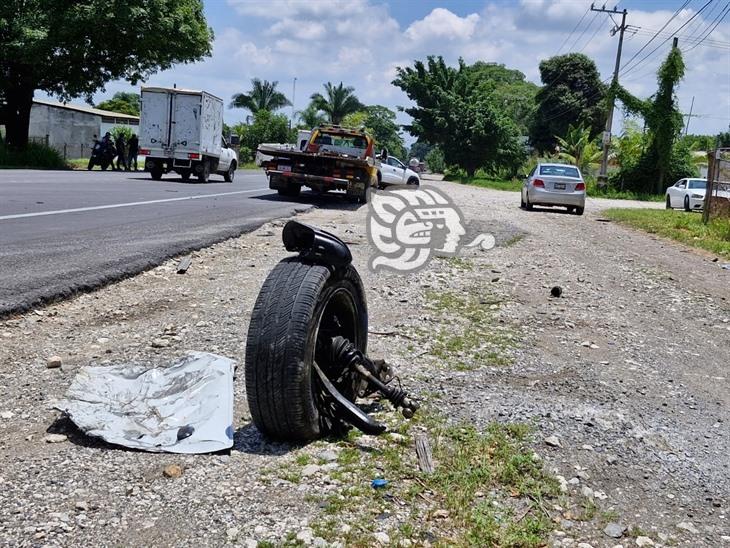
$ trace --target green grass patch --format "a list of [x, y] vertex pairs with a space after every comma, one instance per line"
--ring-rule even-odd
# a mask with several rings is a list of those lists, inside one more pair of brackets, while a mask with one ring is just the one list
[[510, 180], [486, 178], [480, 178], [476, 177], [471, 179], [466, 178], [458, 179], [456, 182], [467, 185], [503, 191], [520, 191], [522, 186], [522, 181], [518, 180]]
[[701, 215], [693, 212], [686, 212], [674, 210], [659, 210], [614, 208], [602, 212], [606, 217], [660, 236], [672, 239], [690, 246], [706, 250], [726, 258], [730, 258], [730, 219], [712, 219], [707, 225], [703, 224]]
[[488, 294], [479, 295], [479, 291], [465, 293], [429, 291], [426, 295], [427, 307], [436, 312], [442, 320], [442, 326], [430, 335], [434, 341], [429, 352], [447, 366], [459, 371], [467, 371], [490, 365], [507, 365], [512, 362], [509, 350], [515, 345], [517, 338], [510, 328], [500, 324], [495, 317], [501, 300]]
[[67, 169], [67, 166], [61, 154], [54, 149], [43, 144], [35, 143], [29, 143], [26, 147], [19, 149], [8, 147], [0, 140], [0, 168], [7, 168], [11, 169], [22, 168], [51, 169]]

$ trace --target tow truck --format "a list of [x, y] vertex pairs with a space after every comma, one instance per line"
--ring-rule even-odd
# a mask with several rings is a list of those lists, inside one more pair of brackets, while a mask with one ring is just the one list
[[284, 196], [295, 197], [299, 195], [302, 187], [306, 186], [318, 193], [324, 193], [335, 190], [344, 190], [348, 201], [356, 203], [367, 203], [370, 199], [372, 189], [378, 185], [378, 164], [374, 151], [375, 144], [371, 136], [363, 130], [347, 128], [336, 125], [324, 125], [313, 129], [310, 138], [302, 150], [284, 150], [260, 145], [257, 152], [272, 157], [261, 164], [269, 180], [269, 187]]

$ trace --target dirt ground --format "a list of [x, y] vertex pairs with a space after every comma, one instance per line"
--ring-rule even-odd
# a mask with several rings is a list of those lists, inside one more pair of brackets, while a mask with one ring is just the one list
[[[370, 320], [369, 354], [389, 359], [398, 367], [404, 386], [430, 399], [449, 420], [470, 423], [483, 430], [492, 422], [532, 424], [533, 445], [549, 472], [558, 476], [567, 500], [579, 501], [584, 511], [576, 516], [560, 500], [545, 510], [556, 528], [545, 541], [552, 546], [730, 546], [730, 431], [728, 365], [730, 358], [730, 275], [707, 255], [601, 220], [602, 208], [648, 206], [624, 201], [590, 200], [583, 218], [551, 210], [520, 211], [519, 195], [435, 181], [462, 209], [471, 234], [487, 231], [496, 235], [496, 249], [469, 249], [457, 260], [434, 259], [424, 271], [407, 276], [367, 271], [372, 250], [365, 235], [366, 206], [357, 210], [317, 209], [298, 218], [340, 235], [350, 246], [367, 291]], [[315, 496], [338, 491], [342, 483], [328, 474], [337, 464], [300, 468], [297, 477], [266, 479], [271, 471], [288, 469], [316, 454], [323, 463], [339, 450], [335, 442], [325, 441], [301, 447], [266, 442], [250, 422], [241, 372], [236, 379], [235, 445], [230, 454], [185, 456], [126, 451], [85, 437], [51, 407], [64, 394], [79, 366], [130, 363], [165, 366], [189, 349], [221, 354], [243, 362], [249, 315], [265, 275], [286, 253], [279, 238], [283, 221], [275, 221], [254, 232], [195, 253], [188, 274], [176, 275], [174, 261], [104, 289], [0, 322], [0, 544], [7, 546], [117, 546], [343, 544], [337, 533], [323, 540], [315, 526], [323, 511]], [[451, 355], [439, 348], [450, 346], [449, 329], [466, 320], [455, 310], [434, 307], [434, 298], [445, 295], [474, 298], [494, 313], [494, 339], [484, 326], [471, 326], [499, 350], [483, 358], [461, 338]], [[432, 536], [395, 537], [398, 514], [375, 523], [375, 542], [405, 546], [447, 543]], [[178, 479], [163, 476], [163, 467], [178, 463], [185, 472]], [[48, 357], [61, 356], [61, 369], [46, 368]], [[555, 284], [563, 289], [560, 299], [549, 296]], [[50, 432], [68, 436], [51, 444]]]

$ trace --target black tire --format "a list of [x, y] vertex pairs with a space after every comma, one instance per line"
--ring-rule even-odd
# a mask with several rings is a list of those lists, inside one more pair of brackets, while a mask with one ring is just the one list
[[576, 207], [575, 212], [576, 215], [581, 216], [583, 215], [584, 211], [584, 207]]
[[203, 160], [201, 166], [202, 164], [202, 169], [199, 171], [197, 173], [198, 182], [203, 183], [208, 183], [210, 176], [210, 164], [208, 160]]
[[346, 425], [321, 410], [329, 408], [312, 366], [314, 360], [344, 395], [353, 402], [360, 386], [341, 365], [330, 363], [327, 352], [331, 338], [340, 335], [350, 339], [361, 351], [366, 352], [367, 338], [367, 310], [362, 281], [352, 265], [333, 272], [330, 268], [303, 262], [295, 257], [282, 260], [269, 274], [259, 294], [251, 316], [246, 344], [245, 371], [247, 399], [253, 422], [264, 435], [273, 439], [291, 441], [307, 441], [330, 434], [339, 434], [346, 430]]
[[232, 161], [227, 172], [224, 175], [224, 180], [227, 182], [233, 182], [235, 174], [236, 166], [236, 162]]
[[191, 176], [191, 171], [187, 170], [183, 171], [181, 171], [180, 174], [182, 180], [188, 182]]
[[158, 168], [154, 168], [149, 171], [153, 180], [161, 180], [163, 174], [162, 169]]
[[106, 171], [109, 166], [110, 165], [106, 162], [102, 161], [100, 164], [100, 168], [102, 171]]
[[684, 202], [684, 211], [686, 212], [690, 212], [691, 210], [690, 206], [689, 197], [685, 195]]
[[666, 199], [665, 208], [668, 209], [672, 209], [670, 196], [668, 195], [667, 194]]
[[386, 187], [387, 186], [382, 183], [382, 176], [380, 171], [378, 171], [377, 174], [377, 188], [380, 190], [384, 190]]
[[532, 211], [533, 209], [533, 205], [530, 203], [529, 198], [529, 194], [526, 194], [525, 209], [529, 211]]
[[420, 186], [420, 182], [418, 178], [412, 177], [407, 181], [407, 185], [411, 185]]
[[574, 213], [576, 209], [574, 206], [567, 206], [566, 208], [568, 213]]

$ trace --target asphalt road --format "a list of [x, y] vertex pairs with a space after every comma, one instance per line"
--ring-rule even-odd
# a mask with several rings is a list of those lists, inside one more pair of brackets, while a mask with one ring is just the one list
[[[130, 173], [71, 171], [0, 170], [0, 316], [28, 309], [43, 302], [69, 296], [142, 271], [168, 259], [254, 229], [271, 219], [288, 216], [309, 207], [314, 197], [305, 192], [300, 199], [284, 199], [269, 189], [263, 171], [238, 171], [233, 183], [224, 183], [221, 176], [213, 176], [208, 184], [183, 183], [175, 173], [165, 176], [162, 181], [153, 181], [146, 172]], [[317, 205], [345, 207], [337, 196], [327, 197]]]

